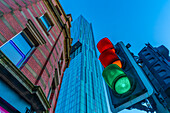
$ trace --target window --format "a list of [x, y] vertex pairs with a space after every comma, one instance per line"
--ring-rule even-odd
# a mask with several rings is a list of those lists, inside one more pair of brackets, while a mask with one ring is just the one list
[[16, 35], [0, 47], [0, 49], [13, 63], [14, 64], [19, 68], [22, 68], [23, 64], [26, 63], [26, 62], [31, 54], [32, 54], [34, 49], [38, 46], [46, 43], [45, 41], [39, 32], [34, 25], [31, 20], [28, 20], [28, 23], [26, 25], [27, 27], [22, 31]]
[[41, 22], [42, 22], [45, 27], [45, 28], [48, 32], [49, 30], [51, 27], [51, 26], [46, 17], [44, 15], [40, 17]]
[[55, 83], [56, 85], [54, 86], [58, 86], [59, 84], [59, 80], [58, 71], [56, 67], [54, 76], [55, 78]]
[[37, 18], [39, 22], [39, 23], [47, 34], [48, 34], [48, 32], [52, 27], [54, 25], [51, 20], [48, 14], [46, 12], [45, 14], [38, 18]]
[[62, 14], [58, 6], [56, 4], [56, 8], [60, 16], [62, 15]]
[[50, 88], [48, 93], [47, 100], [49, 100], [52, 92], [52, 88]]
[[63, 53], [62, 53], [60, 58], [58, 62], [59, 72], [60, 76], [61, 74], [61, 70], [63, 62]]
[[34, 48], [30, 41], [28, 39], [26, 35], [22, 32], [21, 32], [6, 43], [0, 48], [3, 53], [18, 67], [23, 61], [31, 50], [33, 48]]
[[55, 87], [56, 89], [54, 78], [51, 85], [51, 89], [50, 87], [49, 92], [47, 98], [50, 104], [51, 104], [55, 93]]

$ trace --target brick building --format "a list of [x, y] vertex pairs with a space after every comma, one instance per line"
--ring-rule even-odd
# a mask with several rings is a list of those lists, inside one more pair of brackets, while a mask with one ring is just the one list
[[1, 0], [0, 3], [0, 112], [4, 113], [13, 112], [17, 112], [26, 113], [31, 111], [40, 112], [47, 112], [54, 113], [56, 105], [61, 83], [62, 81], [63, 73], [68, 66], [69, 66], [70, 58], [69, 54], [70, 52], [72, 40], [70, 36], [70, 31], [71, 23], [72, 19], [70, 14], [66, 15], [61, 6], [58, 0]]

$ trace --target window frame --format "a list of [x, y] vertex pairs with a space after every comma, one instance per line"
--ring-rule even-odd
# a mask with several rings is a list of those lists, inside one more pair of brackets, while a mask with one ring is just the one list
[[61, 16], [62, 14], [58, 5], [55, 6], [57, 10], [59, 15]]
[[[49, 14], [46, 12], [46, 13], [40, 16], [40, 17], [36, 17], [36, 18], [38, 21], [38, 22], [43, 29], [48, 36], [50, 34], [47, 32], [51, 32], [50, 31], [54, 25], [51, 19], [50, 18]], [[47, 21], [50, 25], [49, 29], [48, 27], [47, 29], [41, 19], [42, 16], [43, 17], [44, 16], [45, 17]]]
[[[0, 47], [1, 49], [1, 47], [7, 45], [5, 44], [10, 43], [18, 53], [22, 56], [19, 51], [21, 51], [22, 53], [22, 51], [19, 47], [14, 44], [15, 45], [11, 44], [14, 42], [12, 40], [18, 36], [20, 34], [21, 34], [25, 41], [29, 44], [31, 48], [25, 56], [25, 58], [22, 57], [20, 61], [15, 65], [11, 60], [12, 59], [7, 57], [14, 65], [20, 69], [22, 68], [29, 59], [38, 46], [46, 43], [46, 42], [42, 36], [36, 28], [32, 21], [29, 18], [26, 25], [26, 28], [25, 28], [14, 36]], [[1, 51], [3, 52], [2, 49]], [[23, 36], [22, 34], [23, 32]], [[6, 55], [5, 53], [4, 55]], [[20, 50], [17, 50], [18, 49]]]
[[29, 39], [35, 46], [36, 47], [40, 45], [42, 45], [46, 43], [45, 39], [44, 39], [38, 30], [30, 19], [29, 19], [27, 24], [26, 25], [27, 27], [22, 31], [24, 32], [28, 35], [30, 36], [28, 37]]
[[58, 62], [58, 66], [60, 77], [61, 75], [61, 71], [63, 64], [64, 60], [63, 56], [63, 52], [62, 51], [60, 58]]
[[[25, 64], [26, 60], [27, 62], [30, 56], [34, 50], [35, 49], [35, 45], [30, 41], [27, 34], [22, 31], [18, 33], [13, 37], [1, 46], [0, 48], [4, 46], [8, 43], [9, 43], [15, 48], [19, 55], [20, 54], [22, 56], [21, 60], [15, 65], [11, 60], [11, 56], [10, 58], [8, 57], [6, 58], [10, 59], [10, 60], [16, 67], [21, 68], [22, 65]], [[25, 40], [30, 46], [31, 48], [26, 55], [24, 55], [21, 49], [21, 48], [18, 47], [13, 40], [14, 38], [18, 38], [17, 37], [20, 33]], [[25, 35], [24, 37], [22, 34], [22, 33]], [[1, 51], [6, 55], [2, 50]]]
[[56, 88], [59, 84], [59, 77], [58, 70], [59, 69], [55, 68], [54, 77], [55, 86]]
[[50, 89], [49, 90], [47, 97], [48, 102], [49, 100], [50, 106], [52, 103], [52, 101], [54, 97], [55, 93], [56, 85], [55, 87], [55, 82], [54, 78], [53, 78]]

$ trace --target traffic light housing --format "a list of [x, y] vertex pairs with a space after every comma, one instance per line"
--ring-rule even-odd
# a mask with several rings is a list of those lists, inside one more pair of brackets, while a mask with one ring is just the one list
[[159, 96], [160, 97], [162, 97], [158, 99], [162, 101], [160, 102], [164, 104], [163, 105], [169, 109], [170, 109], [170, 62], [168, 61], [169, 59], [169, 51], [166, 47], [162, 45], [158, 47], [152, 47], [152, 45], [148, 44], [146, 44], [146, 47], [145, 47], [138, 53], [140, 61], [142, 62], [142, 66], [145, 72], [146, 73], [147, 73], [148, 78], [151, 82], [153, 84], [154, 88]]
[[117, 112], [121, 110], [131, 106], [136, 103], [141, 101], [144, 99], [148, 98], [153, 93], [153, 89], [142, 70], [140, 68], [135, 61], [131, 55], [129, 51], [121, 41], [114, 46], [108, 38], [104, 38], [98, 42], [97, 47], [100, 53], [99, 59], [104, 67], [106, 69], [104, 69], [102, 74], [104, 79], [107, 84], [106, 86], [106, 90], [108, 95], [110, 107], [112, 112]]

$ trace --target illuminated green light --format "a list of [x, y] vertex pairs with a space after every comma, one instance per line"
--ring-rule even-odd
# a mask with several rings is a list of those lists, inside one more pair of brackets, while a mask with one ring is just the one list
[[102, 74], [105, 81], [112, 90], [116, 90], [114, 91], [117, 92], [119, 94], [123, 94], [127, 92], [128, 92], [131, 87], [131, 86], [130, 82], [127, 76], [119, 66], [115, 64], [111, 64], [105, 68]]
[[119, 94], [123, 94], [129, 91], [131, 87], [130, 81], [129, 81], [128, 77], [123, 77], [119, 79], [118, 79], [116, 83], [115, 84], [115, 91]]

